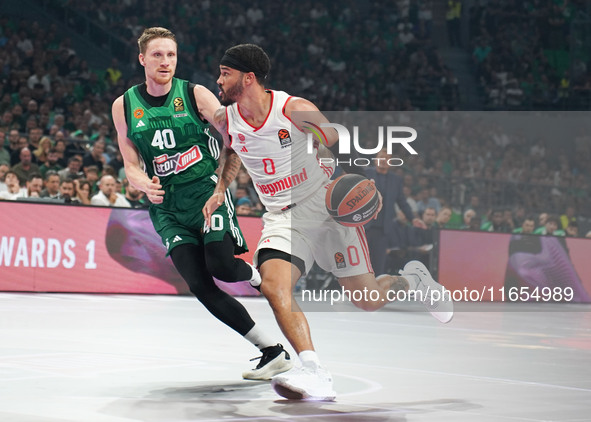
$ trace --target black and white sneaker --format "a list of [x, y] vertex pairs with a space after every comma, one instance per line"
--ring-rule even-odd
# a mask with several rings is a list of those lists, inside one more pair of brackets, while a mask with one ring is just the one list
[[269, 380], [276, 375], [287, 371], [291, 369], [293, 365], [289, 353], [285, 350], [281, 344], [276, 344], [278, 345], [267, 347], [261, 350], [263, 356], [251, 359], [251, 361], [261, 359], [255, 369], [243, 372], [242, 377], [249, 380]]

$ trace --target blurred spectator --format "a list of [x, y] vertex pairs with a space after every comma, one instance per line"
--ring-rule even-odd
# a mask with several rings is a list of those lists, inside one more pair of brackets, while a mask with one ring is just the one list
[[123, 185], [125, 189], [125, 197], [133, 209], [134, 208], [147, 208], [150, 204], [146, 197], [144, 192], [136, 188], [129, 183], [127, 179], [123, 179]]
[[44, 198], [54, 199], [58, 198], [59, 192], [60, 181], [60, 177], [57, 172], [50, 170], [46, 172], [44, 183], [44, 188], [41, 192], [39, 197]]
[[58, 172], [62, 170], [62, 166], [58, 164], [58, 152], [55, 147], [51, 147], [47, 153], [47, 158], [40, 167], [40, 172], [43, 178], [48, 170], [52, 170]]
[[521, 226], [522, 227], [517, 228], [513, 230], [513, 233], [530, 234], [534, 234], [535, 224], [535, 219], [533, 216], [529, 215], [524, 220]]
[[509, 209], [505, 209], [503, 212], [503, 224], [508, 232], [512, 232], [515, 228], [513, 216], [513, 212]]
[[468, 230], [473, 231], [481, 231], [482, 219], [480, 216], [474, 216], [470, 221], [469, 225], [467, 228]]
[[565, 235], [568, 237], [578, 237], [579, 235], [579, 229], [578, 225], [576, 221], [570, 221], [567, 226], [565, 231]]
[[40, 197], [41, 192], [43, 188], [43, 178], [41, 174], [36, 173], [30, 175], [26, 183], [26, 198], [36, 198]]
[[44, 136], [39, 140], [38, 147], [32, 152], [36, 158], [37, 163], [42, 164], [46, 162], [49, 151], [52, 147], [52, 142], [50, 138], [46, 136]]
[[56, 199], [57, 199], [66, 203], [75, 203], [77, 202], [76, 198], [75, 185], [72, 179], [66, 178], [61, 180], [59, 186], [59, 193]]
[[445, 206], [440, 209], [440, 210], [437, 214], [435, 222], [434, 221], [433, 227], [438, 228], [451, 228], [447, 225], [450, 221], [452, 215], [452, 211], [451, 208]]
[[4, 191], [0, 191], [0, 199], [9, 200], [14, 200], [26, 197], [26, 190], [20, 186], [20, 182], [18, 176], [14, 171], [10, 170], [5, 174], [4, 184], [5, 182], [6, 190]]
[[7, 164], [4, 164], [0, 163], [0, 191], [6, 191], [7, 189], [5, 182], [5, 177], [10, 168]]
[[123, 75], [122, 71], [120, 69], [118, 59], [113, 57], [111, 60], [111, 64], [106, 70], [105, 76], [107, 83], [111, 86], [116, 86], [119, 81]]
[[91, 205], [101, 206], [132, 207], [125, 197], [125, 196], [118, 192], [116, 192], [116, 181], [114, 177], [110, 175], [103, 175], [99, 182], [99, 192], [91, 197]]
[[251, 200], [246, 196], [241, 197], [237, 202], [236, 200], [236, 214], [239, 215], [246, 216], [253, 215], [252, 204]]
[[543, 227], [540, 227], [534, 231], [534, 234], [548, 235], [561, 236], [565, 236], [565, 231], [559, 228], [560, 226], [560, 219], [555, 215], [549, 215], [547, 218]]
[[[8, 133], [7, 137], [8, 141], [8, 151], [11, 155], [17, 151], [19, 151], [21, 147], [19, 145], [19, 139], [20, 135], [18, 130], [16, 129], [11, 129]], [[22, 145], [25, 146], [27, 145]]]
[[97, 187], [99, 179], [99, 171], [97, 166], [88, 166], [83, 169], [84, 171], [84, 177], [91, 185], [91, 193], [95, 193], [97, 191]]
[[549, 214], [545, 212], [541, 213], [540, 213], [538, 217], [538, 222], [537, 226], [536, 231], [541, 230], [544, 228], [549, 217]]
[[[433, 228], [436, 221], [437, 215], [437, 210], [433, 207], [427, 207], [424, 211], [422, 215], [421, 219], [424, 224], [425, 229], [429, 229]], [[433, 242], [429, 242], [427, 243], [431, 243]]]
[[[23, 148], [28, 148], [30, 152], [30, 148], [28, 146], [28, 141], [27, 137], [18, 135], [18, 138], [17, 149], [12, 151], [11, 154], [11, 166], [13, 166], [19, 163], [21, 159], [20, 156], [21, 156], [21, 152]], [[31, 154], [31, 162], [35, 162], [36, 158], [35, 156]]]
[[104, 156], [105, 148], [105, 140], [97, 140], [93, 146], [92, 145], [91, 151], [86, 153], [83, 158], [83, 167], [92, 166], [98, 167], [100, 173], [103, 171], [103, 165], [106, 164], [106, 160]]
[[101, 123], [97, 130], [94, 134], [90, 136], [90, 140], [91, 142], [96, 144], [96, 141], [101, 140], [105, 142], [105, 145], [109, 145], [113, 143], [111, 138], [110, 129], [107, 123]]
[[30, 175], [34, 173], [41, 173], [38, 165], [32, 162], [32, 154], [29, 148], [26, 147], [21, 149], [19, 157], [20, 157], [20, 162], [12, 167], [12, 171], [16, 173], [19, 178], [21, 185], [24, 186]]
[[[29, 130], [28, 135], [28, 147], [33, 151], [37, 150], [39, 148], [39, 144], [43, 135], [43, 130], [38, 127], [34, 127]], [[37, 162], [37, 160], [34, 161]]]
[[[59, 170], [58, 173], [61, 179], [65, 179], [67, 178], [71, 179], [75, 179], [86, 176], [81, 170], [82, 165], [82, 161], [79, 156], [71, 156], [68, 161], [68, 166], [64, 169]], [[97, 178], [98, 180], [98, 175]]]
[[575, 224], [577, 220], [575, 214], [575, 207], [572, 205], [567, 205], [566, 209], [564, 214], [560, 216], [560, 227], [565, 230], [569, 225], [570, 223], [575, 222]]
[[5, 164], [10, 165], [10, 152], [4, 147], [5, 141], [5, 132], [0, 131], [0, 164]]
[[[72, 134], [72, 138], [67, 142], [65, 150], [65, 158], [68, 159], [75, 155], [79, 155], [83, 157], [89, 152], [84, 146], [85, 141], [83, 132], [81, 130], [77, 130]], [[88, 141], [88, 139], [85, 140]]]
[[446, 19], [447, 23], [447, 30], [449, 45], [452, 47], [462, 47], [461, 36], [461, 25], [462, 3], [460, 0], [448, 0], [447, 3]]
[[419, 215], [422, 215], [427, 208], [431, 208], [435, 210], [435, 213], [438, 213], [441, 207], [440, 201], [437, 198], [430, 195], [430, 187], [422, 187], [418, 192], [416, 201], [417, 203], [417, 208]]
[[491, 211], [489, 220], [482, 224], [481, 229], [483, 231], [495, 232], [502, 233], [510, 233], [512, 230], [505, 220], [504, 214], [503, 210], [499, 209], [495, 209]]
[[90, 183], [86, 179], [82, 179], [74, 179], [75, 190], [76, 194], [75, 199], [74, 197], [72, 201], [83, 205], [91, 205], [91, 191], [92, 187]]
[[251, 206], [257, 210], [261, 211], [263, 209], [262, 205], [259, 200], [258, 195], [255, 189], [249, 174], [242, 166], [237, 175], [235, 180], [236, 182], [233, 187], [233, 195], [236, 200], [243, 196], [247, 196], [251, 202]]
[[463, 217], [463, 222], [462, 229], [467, 229], [470, 227], [471, 221], [476, 215], [476, 212], [472, 209], [468, 209], [464, 212]]

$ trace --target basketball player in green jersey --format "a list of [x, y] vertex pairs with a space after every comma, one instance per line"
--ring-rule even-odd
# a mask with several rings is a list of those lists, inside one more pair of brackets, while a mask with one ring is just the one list
[[[260, 276], [255, 268], [233, 255], [248, 251], [233, 210], [232, 200], [228, 198], [206, 225], [201, 211], [205, 203], [212, 195], [217, 182], [215, 172], [220, 153], [217, 141], [209, 134], [208, 126], [220, 104], [216, 97], [205, 87], [174, 78], [177, 61], [177, 44], [174, 34], [165, 28], [147, 28], [138, 40], [140, 64], [145, 68], [145, 83], [132, 87], [114, 101], [112, 111], [120, 148], [124, 161], [126, 176], [132, 185], [145, 192], [150, 202], [150, 217], [176, 268], [189, 286], [191, 291], [215, 317], [243, 336], [262, 351], [262, 357], [256, 368], [242, 374], [246, 379], [268, 379], [291, 368], [291, 360], [283, 347], [267, 337], [252, 319], [245, 308], [233, 297], [217, 287], [212, 276], [224, 282], [250, 281], [253, 286], [260, 284]], [[238, 172], [241, 163], [238, 159], [228, 164]]]

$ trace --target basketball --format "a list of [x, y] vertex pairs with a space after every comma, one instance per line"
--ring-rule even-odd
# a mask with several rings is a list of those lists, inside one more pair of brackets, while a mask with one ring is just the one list
[[335, 179], [329, 186], [326, 193], [325, 202], [328, 213], [332, 216], [335, 221], [344, 226], [355, 227], [364, 225], [374, 217], [378, 209], [379, 201], [379, 197], [378, 192], [374, 183], [361, 175], [351, 174], [346, 174]]

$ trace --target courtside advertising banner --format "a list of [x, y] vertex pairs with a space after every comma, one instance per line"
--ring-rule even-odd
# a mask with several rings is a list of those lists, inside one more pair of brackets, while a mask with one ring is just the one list
[[539, 302], [591, 303], [591, 239], [584, 239], [559, 236], [489, 233], [455, 230], [441, 230], [439, 240], [439, 253], [438, 278], [442, 284], [456, 295], [459, 300], [483, 303], [492, 302]]
[[[110, 293], [159, 294], [189, 294], [188, 287], [174, 267], [170, 259], [165, 257], [166, 250], [152, 226], [147, 210], [60, 205], [43, 203], [0, 201], [0, 291]], [[247, 254], [242, 255], [247, 261], [252, 260], [252, 254], [260, 237], [261, 224], [258, 218], [240, 217], [239, 221], [250, 249]], [[218, 282], [221, 288], [234, 295], [254, 295], [259, 294], [245, 282], [231, 284]]]

